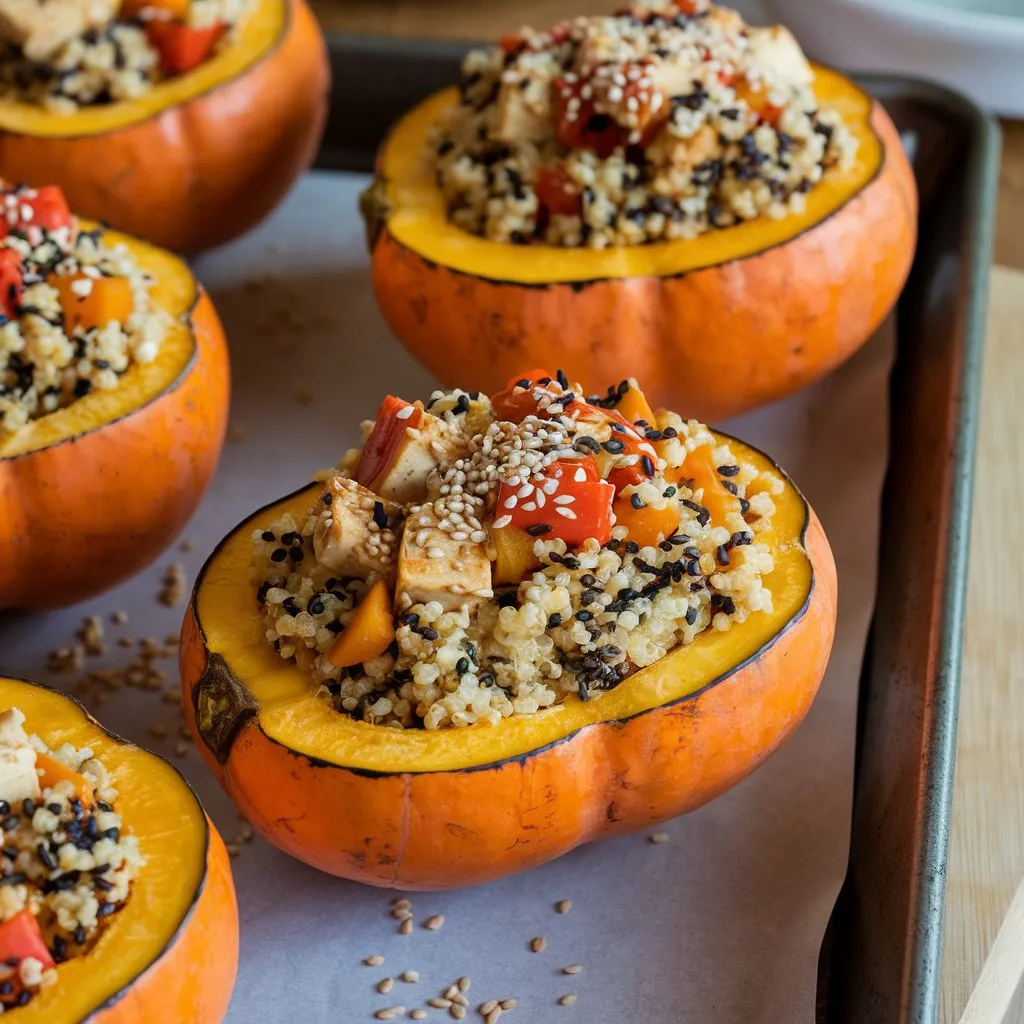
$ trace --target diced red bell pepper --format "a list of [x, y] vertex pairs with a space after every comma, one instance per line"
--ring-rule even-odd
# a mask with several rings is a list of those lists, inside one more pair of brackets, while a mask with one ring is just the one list
[[146, 25], [145, 31], [149, 42], [159, 54], [161, 71], [170, 76], [181, 75], [195, 68], [208, 57], [227, 27], [223, 22], [201, 27], [193, 27], [177, 21], [151, 20]]
[[422, 419], [422, 408], [389, 394], [383, 401], [377, 412], [373, 428], [364, 445], [361, 457], [355, 473], [356, 482], [371, 489], [376, 481], [381, 477], [390, 465], [407, 429], [417, 427]]
[[539, 205], [551, 214], [564, 215], [580, 215], [582, 211], [582, 194], [567, 172], [563, 164], [560, 163], [541, 167], [538, 172], [535, 184], [535, 189]]
[[505, 33], [499, 37], [499, 47], [505, 54], [517, 54], [527, 47], [527, 42], [524, 36], [519, 33]]
[[[536, 386], [548, 387], [548, 385], [538, 385], [543, 380], [550, 382], [555, 380], [555, 376], [545, 369], [532, 369], [511, 379], [505, 388], [491, 397], [492, 409], [499, 419], [516, 423], [522, 422], [528, 415], [539, 415], [537, 400], [532, 396]], [[523, 381], [528, 382], [526, 387], [520, 386]], [[556, 385], [552, 392], [559, 389]]]
[[17, 308], [20, 304], [24, 286], [23, 281], [23, 270], [19, 254], [14, 250], [3, 246], [0, 250], [0, 314], [7, 320], [13, 319], [17, 314]]
[[32, 226], [51, 233], [63, 228], [70, 231], [74, 225], [74, 220], [62, 190], [56, 186], [44, 186], [39, 188], [22, 188], [7, 190], [0, 194], [3, 201], [3, 217], [0, 223], [0, 236], [4, 237], [13, 230], [23, 232]]
[[591, 149], [602, 159], [611, 156], [615, 149], [626, 146], [629, 132], [608, 115], [597, 115], [593, 101], [581, 98], [581, 91], [586, 82], [579, 79], [571, 83], [558, 78], [554, 83], [556, 135], [559, 142], [571, 150]]
[[611, 537], [612, 521], [612, 505], [615, 493], [613, 485], [599, 479], [597, 466], [593, 458], [557, 460], [544, 471], [544, 479], [557, 481], [557, 486], [549, 495], [542, 484], [535, 484], [530, 494], [519, 496], [523, 485], [514, 486], [503, 482], [499, 488], [496, 517], [511, 516], [511, 525], [534, 536], [549, 539], [561, 539], [571, 547], [578, 547], [591, 537], [603, 545]]
[[36, 918], [29, 909], [25, 909], [7, 921], [0, 925], [0, 962], [9, 961], [21, 961], [29, 957], [39, 960], [45, 969], [53, 968], [54, 962], [50, 952], [45, 943]]

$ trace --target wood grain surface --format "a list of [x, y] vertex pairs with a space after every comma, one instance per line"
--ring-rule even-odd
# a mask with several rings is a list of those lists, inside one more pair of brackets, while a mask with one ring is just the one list
[[[1019, 884], [1024, 880], [1024, 630], [1019, 622], [1024, 605], [1024, 578], [1020, 571], [1024, 548], [1024, 403], [1020, 402], [1018, 381], [1024, 373], [1024, 353], [1020, 326], [1024, 321], [1024, 274], [1004, 268], [1024, 268], [1024, 123], [1005, 123], [995, 262], [1004, 265], [993, 272], [972, 542], [972, 559], [950, 857], [942, 983], [941, 1024], [959, 1022]], [[497, 5], [480, 0], [321, 0], [313, 3], [327, 28], [335, 32], [441, 38], [485, 39], [525, 23], [543, 25], [581, 11], [580, 0], [518, 0]], [[592, 0], [585, 8], [595, 14], [622, 6], [619, 0]], [[975, 1018], [970, 1024], [1004, 1024]], [[1024, 941], [1018, 959], [1024, 969]]]

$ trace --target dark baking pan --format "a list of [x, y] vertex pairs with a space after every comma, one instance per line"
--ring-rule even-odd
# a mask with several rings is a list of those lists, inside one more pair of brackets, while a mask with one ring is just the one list
[[[897, 356], [891, 383], [890, 463], [883, 495], [879, 588], [861, 683], [851, 848], [848, 872], [822, 948], [819, 975], [819, 1019], [828, 1024], [925, 1024], [936, 1021], [949, 815], [951, 805], [978, 391], [997, 179], [998, 129], [972, 103], [939, 87], [897, 77], [863, 76], [858, 80], [887, 105], [912, 154], [921, 197], [920, 241], [911, 276], [897, 310]], [[346, 101], [333, 107], [318, 166], [341, 170], [369, 170], [386, 129], [419, 99], [455, 80], [465, 44], [370, 38], [334, 38], [331, 42], [335, 92]]]

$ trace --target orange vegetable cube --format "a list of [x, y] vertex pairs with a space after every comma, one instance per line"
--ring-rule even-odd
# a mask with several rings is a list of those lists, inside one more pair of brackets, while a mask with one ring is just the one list
[[74, 787], [76, 796], [85, 804], [92, 803], [94, 796], [94, 787], [92, 782], [80, 773], [76, 772], [49, 754], [37, 753], [36, 762], [37, 769], [42, 771], [40, 778], [40, 784], [42, 788], [51, 788], [61, 781], [70, 781]]
[[540, 567], [540, 561], [534, 554], [533, 550], [536, 539], [517, 527], [511, 525], [491, 531], [498, 555], [492, 573], [492, 582], [495, 586], [503, 584], [517, 584], [534, 570]]
[[373, 584], [361, 603], [357, 607], [345, 628], [338, 638], [328, 655], [328, 662], [337, 667], [348, 667], [378, 657], [384, 653], [395, 638], [395, 631], [392, 610], [392, 600], [386, 582], [382, 579]]
[[69, 335], [77, 328], [103, 327], [113, 321], [123, 324], [134, 310], [134, 301], [129, 280], [125, 277], [109, 277], [91, 278], [80, 273], [61, 277], [51, 273], [46, 282], [58, 290], [64, 319], [65, 330]]
[[631, 497], [623, 494], [616, 499], [613, 507], [617, 525], [625, 526], [628, 531], [628, 538], [643, 547], [648, 546], [654, 547], [677, 530], [681, 518], [678, 501], [671, 500], [664, 508], [656, 508], [649, 506], [638, 509], [632, 504]]
[[634, 380], [629, 380], [629, 388], [622, 396], [616, 407], [621, 416], [631, 424], [635, 424], [638, 420], [642, 420], [653, 427], [655, 423], [654, 414], [643, 392]]
[[711, 445], [702, 445], [688, 453], [681, 468], [666, 472], [666, 479], [673, 484], [686, 479], [693, 479], [693, 491], [703, 491], [700, 503], [709, 511], [712, 524], [723, 525], [731, 513], [740, 511], [739, 498], [731, 493], [726, 487], [714, 464]]

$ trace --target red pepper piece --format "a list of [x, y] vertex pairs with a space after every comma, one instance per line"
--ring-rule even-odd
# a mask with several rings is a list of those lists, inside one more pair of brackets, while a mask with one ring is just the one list
[[[552, 381], [556, 378], [546, 369], [532, 369], [509, 380], [505, 389], [494, 394], [491, 399], [493, 411], [499, 419], [516, 423], [522, 422], [528, 415], [539, 415], [537, 400], [532, 396], [536, 385], [546, 387], [548, 385], [538, 385], [541, 380]], [[524, 381], [529, 385], [524, 388], [519, 385]]]
[[566, 215], [580, 215], [582, 211], [582, 195], [577, 186], [569, 176], [564, 166], [560, 163], [541, 167], [538, 172], [535, 187], [539, 204], [551, 214]]
[[389, 394], [383, 401], [377, 412], [373, 428], [365, 444], [355, 474], [355, 481], [373, 490], [373, 485], [384, 473], [392, 461], [407, 428], [416, 428], [422, 420], [422, 409]]
[[557, 79], [554, 84], [556, 135], [559, 142], [571, 150], [592, 149], [602, 159], [610, 157], [617, 147], [626, 147], [629, 132], [608, 115], [598, 114], [592, 101], [583, 99], [580, 94], [586, 81], [567, 82], [563, 79]]
[[22, 187], [2, 192], [4, 217], [0, 220], [0, 236], [5, 236], [13, 230], [23, 232], [33, 226], [49, 232], [73, 228], [74, 220], [62, 190], [56, 186], [44, 186], [39, 188]]
[[23, 291], [23, 273], [20, 255], [14, 250], [3, 246], [0, 250], [0, 314], [7, 320], [13, 319], [17, 314], [17, 309], [20, 304]]
[[216, 23], [202, 27], [192, 27], [176, 21], [153, 20], [148, 22], [145, 29], [148, 41], [159, 52], [161, 68], [166, 75], [173, 76], [188, 72], [203, 62], [209, 55], [227, 27], [224, 23]]
[[36, 918], [29, 909], [25, 909], [0, 926], [0, 962], [10, 960], [19, 962], [29, 957], [39, 960], [45, 969], [53, 968], [54, 962], [44, 940]]
[[[506, 515], [511, 515], [511, 525], [528, 532], [534, 527], [532, 535], [548, 539], [561, 539], [571, 547], [578, 547], [591, 537], [603, 545], [610, 539], [612, 526], [612, 505], [615, 493], [613, 485], [599, 479], [597, 466], [593, 457], [579, 460], [557, 460], [544, 471], [545, 479], [557, 481], [558, 486], [549, 494], [543, 490], [543, 485], [536, 485], [530, 494], [517, 497], [522, 487], [502, 483], [499, 490], [496, 514], [498, 519]], [[541, 531], [536, 529], [543, 525], [551, 528]], [[571, 497], [571, 501], [558, 500]], [[507, 505], [514, 500], [513, 508]]]

